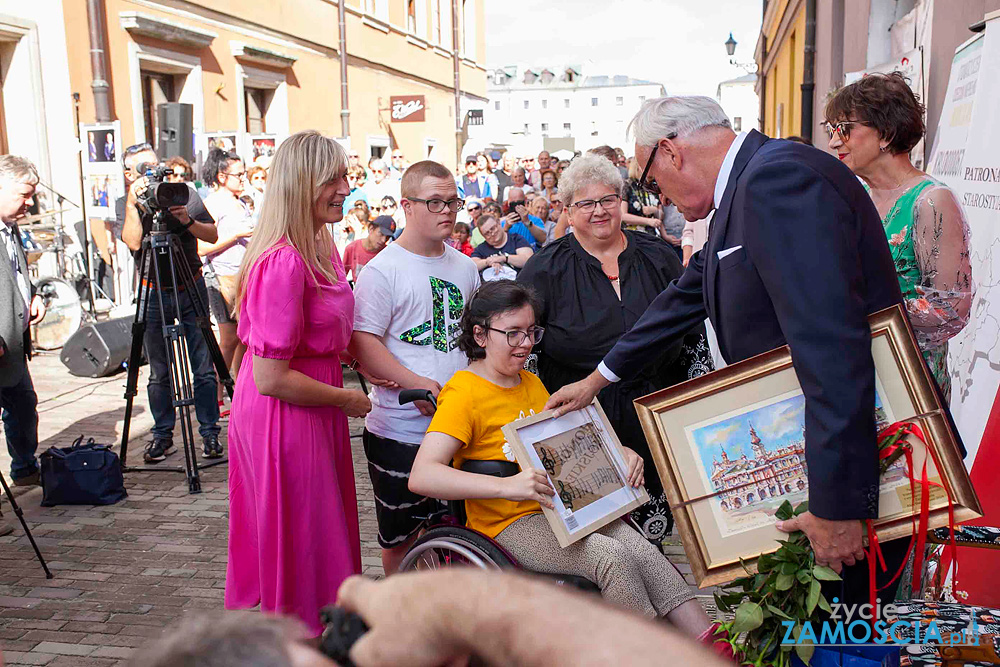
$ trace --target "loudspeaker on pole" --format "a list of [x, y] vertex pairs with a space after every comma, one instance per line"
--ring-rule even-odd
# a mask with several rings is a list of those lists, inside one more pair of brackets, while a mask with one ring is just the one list
[[192, 104], [171, 102], [157, 105], [158, 123], [158, 130], [155, 149], [158, 156], [161, 160], [176, 156], [182, 157], [190, 163], [194, 165], [193, 114], [193, 108]]

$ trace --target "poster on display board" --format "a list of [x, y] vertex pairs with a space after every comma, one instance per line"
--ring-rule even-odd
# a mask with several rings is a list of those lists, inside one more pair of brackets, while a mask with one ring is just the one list
[[[886, 63], [860, 71], [845, 74], [845, 85], [849, 85], [859, 80], [867, 74], [888, 74], [894, 72], [900, 72], [906, 79], [911, 89], [920, 101], [926, 100], [923, 71], [923, 52], [922, 47], [917, 47]], [[925, 148], [923, 138], [912, 150], [910, 154], [911, 161], [917, 169], [923, 169]]]
[[927, 173], [955, 190], [960, 187], [962, 173], [961, 169], [972, 120], [977, 86], [981, 69], [984, 34], [980, 33], [957, 48], [953, 59], [946, 96], [943, 102], [939, 123], [935, 135], [935, 142], [928, 161]]
[[240, 155], [245, 157], [247, 169], [253, 165], [267, 167], [285, 137], [272, 134], [262, 134], [258, 135], [249, 135], [247, 150]]
[[107, 220], [114, 218], [114, 200], [124, 194], [124, 177], [120, 159], [121, 141], [121, 130], [119, 121], [103, 123], [80, 124], [80, 129], [84, 186], [84, 204], [86, 217]]
[[[983, 525], [1000, 525], [1000, 404], [997, 400], [1000, 387], [1000, 200], [1000, 128], [995, 121], [995, 110], [1000, 104], [1000, 12], [987, 16], [985, 37], [965, 43], [955, 54], [930, 173], [938, 172], [944, 182], [954, 189], [969, 224], [969, 254], [975, 291], [966, 327], [948, 342], [951, 385], [950, 409], [968, 452], [965, 461], [984, 511]], [[1000, 605], [1000, 589], [995, 584], [996, 572], [1000, 567], [1000, 553], [982, 549], [960, 549], [956, 594], [967, 604]]]

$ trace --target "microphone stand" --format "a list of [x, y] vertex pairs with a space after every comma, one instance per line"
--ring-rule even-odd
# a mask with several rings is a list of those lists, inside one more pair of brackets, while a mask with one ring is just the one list
[[[97, 319], [97, 313], [94, 294], [89, 238], [90, 234], [89, 221], [84, 206], [86, 196], [85, 192], [83, 158], [82, 148], [77, 152], [80, 175], [80, 209], [84, 225], [84, 231], [80, 239], [82, 247], [85, 276], [90, 312], [95, 322]], [[82, 147], [80, 124], [80, 93], [73, 92], [72, 97], [74, 103], [75, 125], [75, 130], [78, 147]]]

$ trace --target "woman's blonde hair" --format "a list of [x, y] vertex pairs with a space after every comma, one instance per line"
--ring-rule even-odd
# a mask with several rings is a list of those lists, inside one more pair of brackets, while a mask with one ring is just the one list
[[345, 176], [348, 164], [347, 152], [334, 140], [310, 130], [295, 133], [282, 142], [274, 156], [268, 174], [267, 195], [262, 202], [259, 219], [243, 260], [238, 277], [237, 312], [242, 305], [249, 273], [260, 258], [282, 244], [290, 245], [298, 251], [312, 280], [318, 285], [317, 273], [335, 285], [337, 278], [331, 258], [334, 243], [326, 224], [316, 231], [313, 209], [321, 189], [325, 184]]

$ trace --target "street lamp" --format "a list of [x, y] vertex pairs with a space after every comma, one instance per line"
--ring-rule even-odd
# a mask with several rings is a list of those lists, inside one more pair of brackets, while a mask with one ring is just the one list
[[724, 43], [727, 53], [730, 57], [730, 61], [731, 65], [741, 68], [750, 73], [756, 73], [758, 68], [756, 62], [752, 61], [745, 63], [739, 62], [734, 56], [737, 44], [731, 32], [730, 33], [728, 38]]

